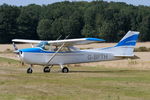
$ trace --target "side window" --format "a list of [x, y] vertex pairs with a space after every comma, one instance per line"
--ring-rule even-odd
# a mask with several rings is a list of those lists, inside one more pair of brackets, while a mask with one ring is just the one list
[[[42, 50], [51, 51], [55, 51], [55, 52], [61, 47], [59, 46], [51, 46], [47, 44], [42, 47], [44, 49]], [[67, 47], [62, 47], [59, 52], [66, 52], [71, 51], [71, 49]]]
[[64, 52], [68, 51], [68, 48], [67, 47], [63, 47], [60, 51]]
[[45, 50], [49, 50], [50, 49], [50, 45], [44, 45], [43, 48]]

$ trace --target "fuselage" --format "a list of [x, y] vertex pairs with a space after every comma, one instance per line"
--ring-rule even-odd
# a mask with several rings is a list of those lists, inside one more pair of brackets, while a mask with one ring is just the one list
[[[82, 50], [74, 51], [58, 52], [56, 55], [55, 52], [53, 51], [46, 51], [41, 48], [28, 48], [26, 49], [21, 49], [19, 50], [21, 59], [22, 59], [22, 61], [28, 64], [43, 65], [47, 64], [48, 62], [48, 65], [62, 65], [66, 64], [83, 63], [91, 62], [104, 61], [112, 60], [119, 59], [115, 57], [112, 53], [96, 51], [97, 50]], [[52, 60], [49, 63], [49, 61], [52, 57], [53, 56], [54, 56]], [[53, 55], [55, 54], [55, 56]]]

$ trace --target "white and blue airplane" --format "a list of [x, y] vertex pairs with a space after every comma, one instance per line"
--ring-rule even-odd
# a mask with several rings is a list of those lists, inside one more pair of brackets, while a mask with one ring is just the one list
[[[128, 31], [128, 32], [119, 42], [119, 43], [112, 47], [102, 48], [91, 49], [81, 50], [73, 46], [75, 45], [86, 44], [88, 43], [101, 42], [106, 40], [95, 38], [88, 38], [70, 39], [60, 40], [50, 41], [34, 40], [14, 39], [12, 41], [14, 45], [13, 45], [16, 51], [14, 52], [18, 53], [20, 58], [23, 62], [31, 65], [27, 70], [27, 73], [31, 73], [33, 72], [32, 65], [42, 65], [44, 66], [43, 72], [50, 72], [51, 69], [53, 65], [60, 65], [61, 71], [64, 73], [68, 73], [69, 71], [69, 69], [64, 66], [68, 64], [83, 63], [92, 62], [105, 61], [116, 60], [126, 58], [130, 58], [134, 57], [134, 53], [133, 53], [136, 42], [138, 38], [139, 32], [133, 31]], [[16, 44], [15, 46], [14, 42], [19, 42], [37, 44], [37, 45], [31, 48], [19, 49], [17, 49]]]

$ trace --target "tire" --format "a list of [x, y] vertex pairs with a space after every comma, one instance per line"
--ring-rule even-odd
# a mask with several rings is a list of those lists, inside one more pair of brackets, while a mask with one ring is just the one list
[[48, 67], [44, 67], [43, 72], [46, 73], [50, 72], [50, 68]]
[[62, 70], [62, 73], [68, 73], [69, 71], [70, 70], [66, 67], [65, 66]]
[[27, 73], [32, 73], [33, 72], [32, 68], [28, 68], [27, 71]]

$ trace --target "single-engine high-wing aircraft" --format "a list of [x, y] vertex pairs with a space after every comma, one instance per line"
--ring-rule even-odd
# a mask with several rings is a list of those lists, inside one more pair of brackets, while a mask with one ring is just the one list
[[[116, 60], [125, 58], [129, 58], [134, 57], [133, 51], [136, 44], [136, 42], [138, 38], [139, 32], [133, 31], [128, 31], [128, 32], [119, 42], [119, 43], [112, 47], [102, 48], [91, 49], [81, 50], [73, 46], [75, 45], [91, 43], [96, 42], [101, 42], [106, 40], [95, 38], [85, 38], [73, 39], [69, 39], [50, 41], [34, 40], [14, 39], [12, 40], [15, 51], [23, 62], [31, 65], [27, 70], [27, 73], [31, 73], [33, 72], [32, 67], [32, 65], [42, 65], [44, 66], [43, 72], [49, 72], [53, 65], [60, 65], [61, 70], [64, 74], [65, 73], [69, 72], [69, 69], [63, 65], [79, 63], [95, 62], [102, 61]], [[33, 48], [18, 49], [15, 44], [15, 42], [31, 43], [34, 44], [36, 43], [38, 45], [31, 47]]]

